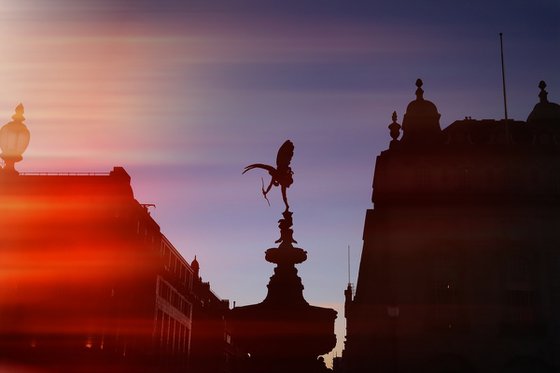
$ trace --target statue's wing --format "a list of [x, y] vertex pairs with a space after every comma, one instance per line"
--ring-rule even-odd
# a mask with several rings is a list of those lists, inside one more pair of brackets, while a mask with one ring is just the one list
[[268, 171], [270, 173], [274, 172], [275, 170], [273, 166], [262, 164], [252, 164], [250, 165], [245, 167], [243, 172], [241, 173], [243, 174], [250, 170], [257, 168], [263, 169]]
[[278, 152], [277, 159], [277, 168], [279, 169], [288, 168], [289, 166], [294, 153], [294, 145], [290, 140], [286, 140], [280, 148]]

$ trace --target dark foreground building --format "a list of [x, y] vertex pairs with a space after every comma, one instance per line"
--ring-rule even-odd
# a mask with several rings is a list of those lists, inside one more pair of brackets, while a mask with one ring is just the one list
[[557, 372], [560, 366], [560, 215], [560, 106], [549, 102], [543, 81], [539, 101], [526, 121], [460, 120], [441, 130], [436, 106], [423, 98], [422, 81], [417, 81], [417, 98], [408, 105], [403, 119], [402, 138], [395, 113], [390, 128], [392, 140], [389, 148], [377, 157], [373, 185], [374, 208], [367, 211], [363, 236], [364, 242], [355, 297], [350, 286], [346, 293], [347, 340], [343, 359], [347, 372]]
[[229, 372], [231, 340], [226, 340], [227, 328], [224, 317], [229, 310], [229, 302], [220, 300], [200, 278], [198, 262], [188, 263], [160, 231], [160, 227], [149, 214], [148, 207], [137, 202], [130, 185], [130, 177], [123, 168], [117, 167], [107, 174], [34, 174], [0, 173], [0, 371], [17, 372], [21, 369], [44, 372], [210, 372], [201, 363], [213, 358], [212, 372]]

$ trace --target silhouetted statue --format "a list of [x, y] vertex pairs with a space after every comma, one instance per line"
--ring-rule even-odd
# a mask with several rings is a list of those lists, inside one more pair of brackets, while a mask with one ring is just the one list
[[283, 143], [278, 152], [276, 162], [277, 166], [275, 169], [273, 166], [257, 163], [245, 167], [243, 174], [250, 170], [257, 168], [260, 168], [268, 171], [271, 177], [271, 181], [265, 191], [263, 182], [262, 191], [264, 197], [270, 205], [267, 194], [273, 186], [281, 186], [282, 195], [286, 208], [285, 212], [289, 210], [288, 200], [287, 199], [286, 190], [293, 182], [293, 173], [290, 167], [290, 163], [294, 152], [294, 145], [289, 139]]

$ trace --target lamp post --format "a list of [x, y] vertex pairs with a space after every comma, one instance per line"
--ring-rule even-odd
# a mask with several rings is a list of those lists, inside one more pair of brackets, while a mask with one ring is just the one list
[[15, 162], [19, 162], [23, 159], [22, 155], [28, 146], [30, 139], [30, 133], [29, 131], [23, 122], [25, 119], [23, 115], [24, 111], [24, 106], [20, 103], [15, 109], [15, 113], [12, 117], [12, 121], [4, 125], [0, 130], [0, 148], [2, 152], [0, 156], [4, 161], [5, 165], [2, 171], [3, 175], [18, 175], [19, 173], [14, 167]]

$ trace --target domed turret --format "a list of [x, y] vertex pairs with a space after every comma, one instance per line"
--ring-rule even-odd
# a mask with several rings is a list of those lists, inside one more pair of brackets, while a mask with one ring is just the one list
[[423, 92], [422, 88], [423, 83], [421, 79], [417, 79], [416, 84], [417, 88], [416, 93], [417, 98], [408, 105], [403, 120], [403, 135], [402, 142], [406, 144], [423, 145], [439, 143], [442, 139], [441, 130], [439, 122], [440, 116], [436, 106], [431, 102], [423, 98]]
[[544, 81], [541, 81], [538, 86], [541, 90], [539, 94], [540, 102], [536, 104], [534, 108], [527, 118], [527, 123], [533, 125], [547, 125], [551, 124], [556, 123], [560, 124], [560, 105], [548, 101], [548, 93], [545, 89], [547, 85]]
[[193, 269], [195, 279], [198, 279], [199, 277], [199, 272], [200, 268], [199, 263], [197, 260], [196, 255], [195, 257], [191, 264], [191, 268]]

